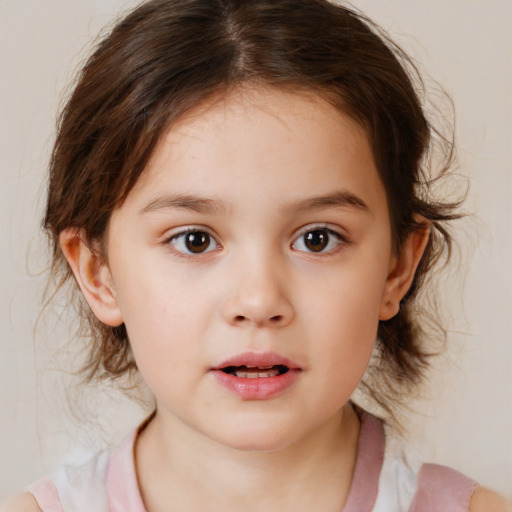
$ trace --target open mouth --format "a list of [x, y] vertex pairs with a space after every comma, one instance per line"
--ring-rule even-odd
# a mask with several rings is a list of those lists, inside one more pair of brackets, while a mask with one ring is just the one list
[[219, 369], [223, 372], [230, 375], [241, 378], [250, 378], [254, 379], [259, 378], [269, 378], [278, 376], [287, 373], [290, 369], [285, 365], [256, 366], [239, 365], [241, 366], [229, 366]]
[[300, 379], [303, 369], [298, 363], [279, 354], [271, 351], [263, 352], [254, 352], [248, 351], [233, 356], [212, 367], [211, 371], [216, 381], [229, 392], [244, 400], [263, 400], [272, 399], [279, 396]]

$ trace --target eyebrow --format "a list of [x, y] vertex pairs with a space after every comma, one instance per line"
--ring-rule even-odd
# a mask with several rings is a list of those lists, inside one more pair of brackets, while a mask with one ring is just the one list
[[291, 214], [298, 213], [302, 211], [315, 211], [333, 208], [354, 208], [363, 212], [370, 213], [370, 210], [366, 203], [359, 197], [352, 193], [347, 191], [337, 191], [335, 192], [304, 199], [291, 203], [284, 208], [285, 212]]
[[[172, 208], [190, 210], [198, 213], [214, 215], [215, 214], [226, 213], [227, 209], [226, 204], [219, 200], [184, 194], [171, 194], [151, 200], [139, 211], [140, 215], [159, 210]], [[283, 212], [290, 214], [295, 214], [304, 211], [316, 211], [331, 208], [353, 208], [369, 213], [370, 211], [366, 203], [359, 197], [347, 191], [336, 191], [336, 192], [304, 199], [288, 204], [283, 208]]]
[[227, 209], [225, 204], [218, 200], [208, 198], [204, 198], [192, 195], [182, 194], [171, 195], [162, 196], [152, 200], [143, 207], [139, 212], [141, 214], [163, 209], [175, 208], [188, 210], [204, 214], [213, 214], [224, 213]]

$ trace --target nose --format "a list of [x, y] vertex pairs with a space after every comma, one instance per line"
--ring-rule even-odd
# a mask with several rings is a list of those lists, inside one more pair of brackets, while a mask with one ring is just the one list
[[229, 279], [233, 285], [230, 294], [225, 301], [222, 310], [225, 321], [234, 326], [250, 326], [272, 328], [279, 328], [288, 325], [293, 319], [295, 314], [293, 306], [289, 298], [289, 283], [285, 272], [271, 258], [267, 258], [263, 261], [248, 261], [237, 270], [231, 267]]

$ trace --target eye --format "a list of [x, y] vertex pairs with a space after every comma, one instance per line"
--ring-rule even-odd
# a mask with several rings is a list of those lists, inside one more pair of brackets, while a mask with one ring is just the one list
[[217, 249], [219, 245], [215, 239], [210, 234], [203, 230], [189, 230], [172, 236], [169, 240], [170, 245], [172, 245], [175, 250], [181, 253], [189, 255], [194, 254], [203, 254]]
[[335, 249], [345, 241], [342, 236], [334, 231], [326, 228], [319, 228], [317, 229], [313, 229], [302, 233], [295, 241], [292, 246], [295, 249], [300, 251], [316, 253], [322, 253], [329, 252]]

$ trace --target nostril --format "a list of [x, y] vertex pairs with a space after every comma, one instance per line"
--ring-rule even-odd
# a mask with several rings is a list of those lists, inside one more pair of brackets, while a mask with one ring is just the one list
[[244, 321], [245, 319], [246, 318], [242, 315], [238, 315], [235, 317], [235, 321], [240, 322]]
[[281, 315], [277, 315], [270, 318], [271, 322], [276, 323], [278, 323], [282, 321], [283, 320], [283, 316]]

